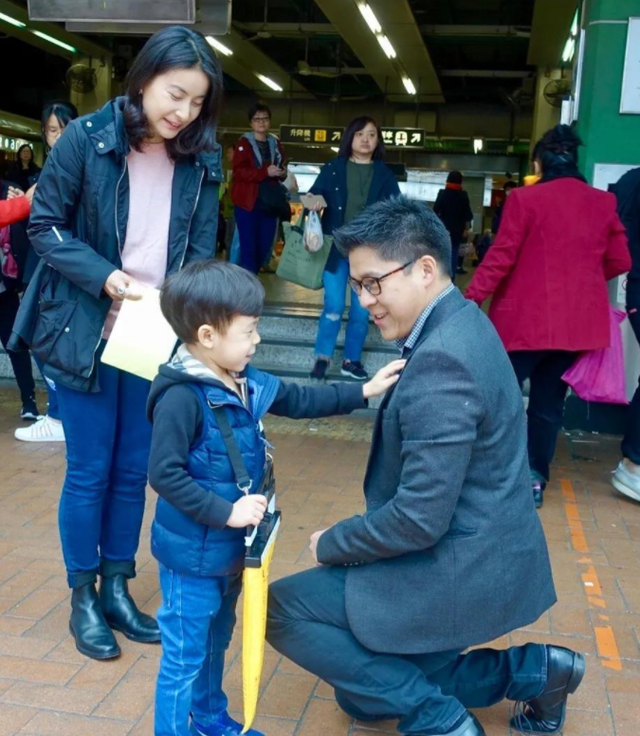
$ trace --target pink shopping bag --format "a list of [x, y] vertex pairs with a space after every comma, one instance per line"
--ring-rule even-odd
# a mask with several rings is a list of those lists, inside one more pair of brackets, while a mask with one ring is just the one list
[[562, 378], [582, 400], [592, 402], [627, 404], [624, 364], [624, 357], [620, 325], [627, 315], [623, 312], [610, 306], [611, 345], [607, 348], [590, 351], [581, 354], [575, 362], [564, 374]]

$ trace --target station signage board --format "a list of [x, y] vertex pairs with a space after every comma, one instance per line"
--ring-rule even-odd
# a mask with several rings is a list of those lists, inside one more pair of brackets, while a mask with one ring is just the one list
[[[294, 125], [280, 125], [280, 138], [283, 143], [299, 143], [313, 145], [320, 145], [339, 146], [345, 127], [329, 127]], [[425, 145], [425, 129], [397, 127], [381, 127], [384, 144], [388, 148], [404, 148], [423, 149]]]

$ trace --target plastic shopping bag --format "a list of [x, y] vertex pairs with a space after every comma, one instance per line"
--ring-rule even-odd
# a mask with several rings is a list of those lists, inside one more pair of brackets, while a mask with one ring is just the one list
[[611, 345], [607, 348], [590, 351], [581, 354], [572, 366], [564, 374], [562, 378], [582, 400], [592, 402], [622, 404], [627, 404], [623, 349], [620, 325], [625, 318], [625, 313], [610, 306]]
[[323, 233], [319, 214], [315, 211], [309, 212], [304, 229], [303, 241], [306, 248], [310, 253], [315, 253], [321, 250], [324, 242], [323, 237]]

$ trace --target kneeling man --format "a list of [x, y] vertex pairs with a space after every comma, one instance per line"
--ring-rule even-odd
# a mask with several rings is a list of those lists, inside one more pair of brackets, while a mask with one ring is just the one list
[[488, 642], [533, 622], [556, 601], [545, 537], [534, 507], [527, 458], [526, 422], [521, 394], [507, 354], [487, 317], [451, 284], [449, 235], [427, 205], [400, 197], [375, 204], [335, 234], [338, 249], [349, 257], [352, 287], [386, 339], [395, 341], [407, 364], [397, 384], [388, 392], [377, 415], [364, 487], [367, 511], [311, 536], [311, 550], [319, 566], [273, 583], [270, 590], [268, 641], [280, 652], [334, 687], [338, 703], [348, 714], [361, 721], [397, 718], [402, 734], [480, 736], [486, 732], [467, 709], [487, 707], [505, 698], [523, 703], [511, 726], [525, 733], [556, 733], [564, 724], [567, 696], [578, 687], [584, 674], [584, 656], [559, 647], [531, 644], [502, 651], [484, 647], [464, 654], [469, 647]]

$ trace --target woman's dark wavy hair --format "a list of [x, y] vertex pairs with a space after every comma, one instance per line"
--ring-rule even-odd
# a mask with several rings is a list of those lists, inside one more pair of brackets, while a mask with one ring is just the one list
[[46, 146], [46, 137], [45, 132], [48, 121], [51, 116], [55, 116], [60, 126], [64, 128], [73, 120], [79, 116], [76, 106], [70, 102], [62, 100], [52, 100], [44, 105], [41, 117], [41, 136]]
[[215, 128], [221, 104], [223, 85], [223, 77], [217, 57], [202, 34], [183, 26], [171, 26], [154, 34], [147, 42], [134, 61], [126, 80], [126, 99], [124, 109], [125, 126], [130, 145], [138, 151], [148, 133], [148, 122], [143, 109], [141, 90], [157, 76], [174, 69], [200, 68], [209, 80], [209, 88], [198, 117], [173, 139], [166, 141], [167, 152], [172, 159], [188, 156], [194, 156], [202, 152], [211, 151], [215, 149]]
[[561, 123], [546, 132], [534, 147], [531, 160], [539, 160], [544, 176], [552, 173], [556, 175], [564, 173], [572, 174], [577, 172], [578, 149], [583, 143], [572, 127]]
[[371, 158], [382, 160], [385, 153], [385, 147], [383, 141], [381, 129], [375, 120], [369, 116], [361, 116], [352, 120], [348, 125], [342, 137], [338, 157], [350, 159], [352, 152], [352, 144], [356, 133], [364, 129], [369, 123], [373, 124], [376, 128], [378, 136], [378, 142]]
[[24, 148], [31, 150], [31, 158], [30, 158], [27, 170], [31, 171], [37, 168], [34, 159], [34, 153], [32, 147], [28, 144], [24, 144], [19, 147], [17, 154], [17, 163], [21, 166], [20, 154]]

